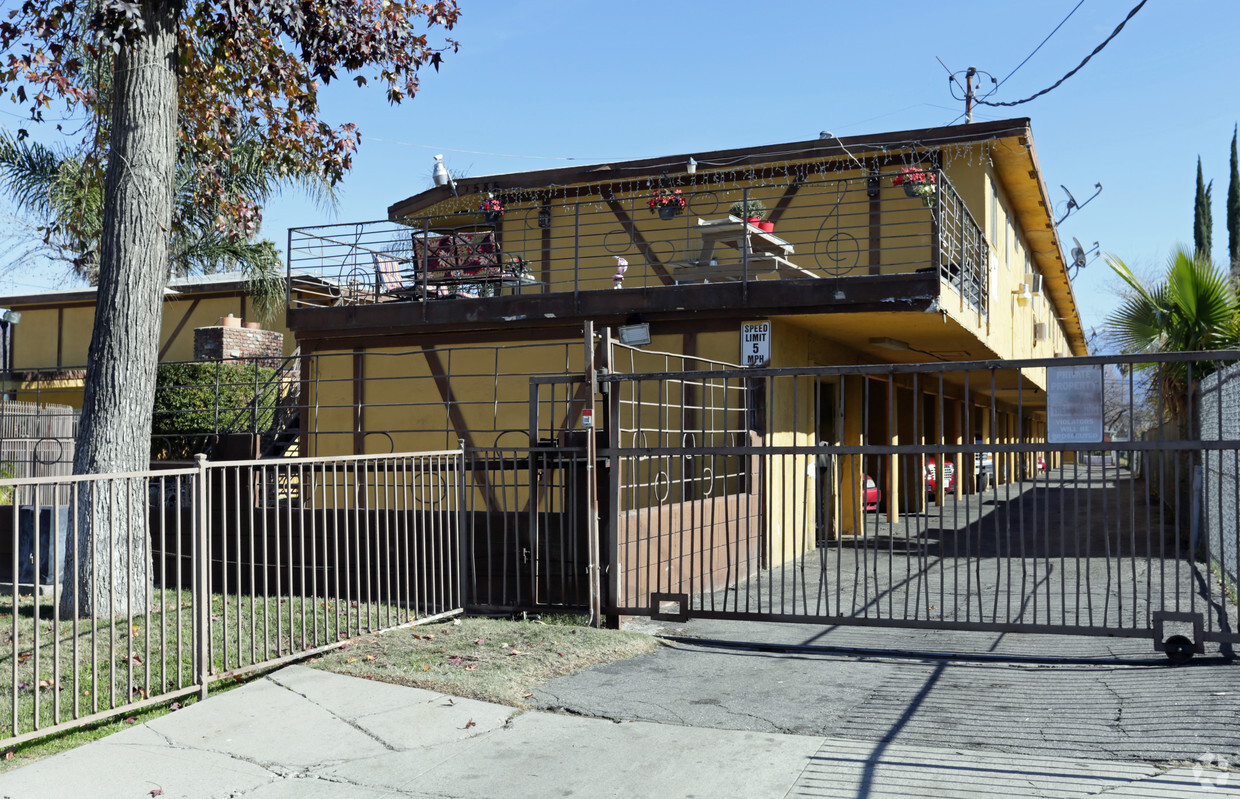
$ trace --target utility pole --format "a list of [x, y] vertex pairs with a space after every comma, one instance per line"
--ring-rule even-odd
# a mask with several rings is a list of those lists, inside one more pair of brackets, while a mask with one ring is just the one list
[[973, 124], [973, 106], [975, 97], [973, 86], [973, 80], [977, 73], [977, 69], [973, 66], [969, 66], [966, 72], [966, 93], [965, 97], [966, 109], [966, 124]]

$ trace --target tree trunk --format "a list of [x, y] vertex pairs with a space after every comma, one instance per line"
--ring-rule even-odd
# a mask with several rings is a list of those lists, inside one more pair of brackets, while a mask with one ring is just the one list
[[[149, 466], [151, 418], [173, 202], [178, 103], [176, 69], [177, 4], [147, 0], [141, 4], [146, 33], [136, 43], [123, 45], [115, 60], [111, 137], [104, 191], [104, 214], [96, 311], [85, 380], [85, 391], [74, 464], [75, 475], [143, 471]], [[66, 559], [61, 606], [64, 615], [103, 617], [145, 612], [151, 579], [147, 524], [147, 482], [141, 477], [121, 478], [80, 486], [77, 495], [77, 541]]]

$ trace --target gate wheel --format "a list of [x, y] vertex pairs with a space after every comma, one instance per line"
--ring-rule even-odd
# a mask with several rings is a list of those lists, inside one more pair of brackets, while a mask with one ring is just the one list
[[1164, 641], [1164, 651], [1169, 660], [1177, 665], [1189, 662], [1193, 656], [1195, 649], [1193, 642], [1187, 637], [1183, 635], [1173, 635]]

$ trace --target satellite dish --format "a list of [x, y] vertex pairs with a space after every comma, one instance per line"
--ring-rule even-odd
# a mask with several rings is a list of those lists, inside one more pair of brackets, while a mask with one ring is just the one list
[[1079, 240], [1075, 237], [1073, 237], [1074, 246], [1071, 251], [1073, 262], [1073, 266], [1078, 269], [1086, 266], [1086, 254]]
[[1064, 191], [1068, 198], [1068, 209], [1074, 208], [1079, 206], [1073, 195], [1071, 193], [1065, 186], [1061, 184], [1061, 189]]

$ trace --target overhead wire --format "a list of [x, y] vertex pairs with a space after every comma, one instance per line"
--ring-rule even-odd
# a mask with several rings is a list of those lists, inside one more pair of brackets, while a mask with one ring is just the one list
[[1138, 4], [1134, 7], [1109, 36], [1101, 43], [1075, 67], [1052, 85], [1022, 100], [1003, 102], [993, 102], [980, 99], [975, 101], [980, 104], [995, 107], [1001, 106], [1006, 107], [1015, 106], [1029, 102], [1052, 91], [1074, 75], [1082, 68], [1111, 41], [1120, 33], [1130, 19], [1146, 4], [1147, 0], [1141, 0]]
[[996, 89], [1001, 86], [1032, 58], [1083, 4], [1086, 0], [1080, 0], [1073, 8], [1037, 46], [1037, 47], [996, 85]]

